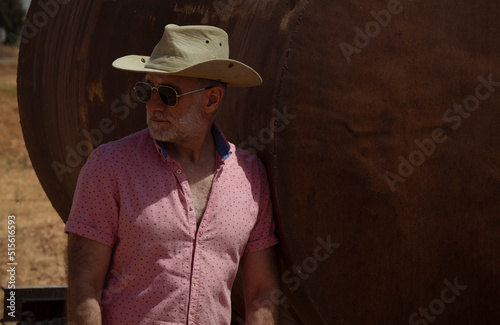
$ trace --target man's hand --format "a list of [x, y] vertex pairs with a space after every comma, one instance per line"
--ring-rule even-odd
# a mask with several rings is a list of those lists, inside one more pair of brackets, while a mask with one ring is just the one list
[[243, 257], [241, 264], [241, 268], [245, 301], [246, 313], [246, 325], [273, 325], [278, 324], [278, 305], [273, 301], [273, 297], [279, 289], [279, 281], [276, 256], [275, 247], [271, 247], [261, 251], [250, 253], [246, 253]]
[[87, 324], [98, 325], [102, 324], [100, 303], [104, 283], [108, 269], [112, 252], [112, 248], [92, 240], [70, 233], [68, 239], [68, 284], [67, 311], [68, 325], [82, 325]]

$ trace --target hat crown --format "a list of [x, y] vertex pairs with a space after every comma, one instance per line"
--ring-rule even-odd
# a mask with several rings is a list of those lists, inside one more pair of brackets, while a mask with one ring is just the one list
[[112, 64], [114, 68], [130, 71], [197, 78], [219, 81], [225, 83], [229, 87], [252, 87], [262, 84], [262, 79], [258, 73], [250, 67], [243, 63], [229, 58], [229, 49], [228, 34], [223, 30], [217, 27], [204, 25], [184, 26], [170, 24], [165, 27], [163, 35], [150, 56], [138, 55], [129, 55], [116, 59]]
[[229, 59], [228, 35], [225, 31], [219, 28], [211, 26], [181, 26], [170, 24], [165, 27], [163, 36], [152, 52], [151, 56], [145, 66], [146, 68], [159, 69], [167, 72], [172, 71], [176, 71], [199, 63], [217, 59]]

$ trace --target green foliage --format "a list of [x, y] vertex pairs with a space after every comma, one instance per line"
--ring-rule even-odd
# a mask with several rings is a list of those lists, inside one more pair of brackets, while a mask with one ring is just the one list
[[[0, 0], [0, 27], [3, 27], [6, 31], [8, 35], [20, 35], [24, 21], [25, 11], [21, 4], [20, 0]], [[5, 43], [9, 42], [8, 38]]]

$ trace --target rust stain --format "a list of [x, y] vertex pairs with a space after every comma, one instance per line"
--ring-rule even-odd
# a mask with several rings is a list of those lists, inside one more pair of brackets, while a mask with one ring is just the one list
[[208, 9], [206, 5], [200, 4], [184, 4], [186, 3], [180, 4], [176, 3], [175, 7], [173, 8], [174, 12], [181, 13], [189, 15], [196, 14], [204, 14], [206, 13]]
[[102, 80], [98, 80], [97, 82], [89, 83], [87, 87], [87, 95], [91, 102], [92, 101], [96, 100], [96, 96], [99, 101], [104, 102], [104, 96], [102, 88]]

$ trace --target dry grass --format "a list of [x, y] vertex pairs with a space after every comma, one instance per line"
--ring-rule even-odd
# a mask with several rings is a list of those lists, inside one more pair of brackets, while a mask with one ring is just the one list
[[[17, 64], [13, 62], [0, 60], [0, 185], [0, 248], [0, 263], [5, 269], [0, 275], [0, 284], [5, 287], [8, 282], [7, 271], [7, 216], [16, 215], [16, 286], [51, 285], [66, 284], [64, 261], [64, 255], [66, 243], [66, 236], [63, 231], [64, 225], [49, 201], [42, 188], [31, 165], [23, 138], [19, 120], [16, 91], [16, 82]], [[0, 48], [0, 56], [17, 57], [17, 51], [8, 46]], [[0, 310], [3, 310], [3, 298], [0, 302]]]

